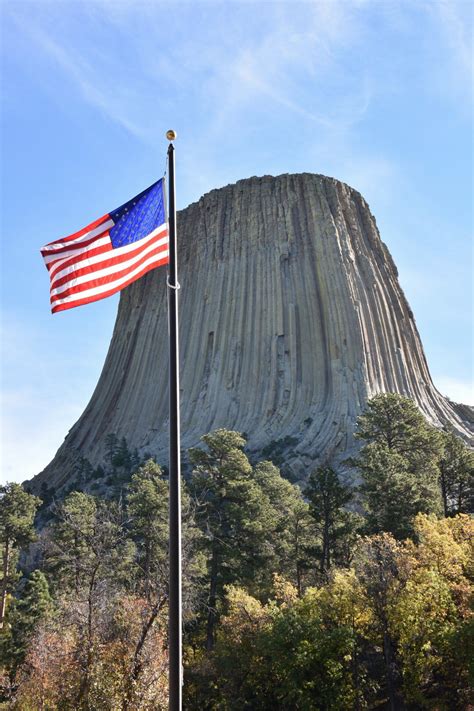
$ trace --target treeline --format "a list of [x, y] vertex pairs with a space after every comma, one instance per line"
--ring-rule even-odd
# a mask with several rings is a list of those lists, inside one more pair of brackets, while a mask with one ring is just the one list
[[[252, 465], [244, 451], [245, 439], [234, 431], [218, 430], [203, 437], [201, 446], [188, 451], [193, 470], [183, 487], [183, 539], [185, 654], [185, 708], [196, 710], [257, 710], [469, 709], [473, 631], [472, 602], [473, 549], [474, 455], [455, 435], [431, 428], [411, 401], [390, 393], [372, 399], [358, 422], [357, 434], [362, 444], [358, 457], [349, 463], [359, 486], [350, 486], [329, 463], [311, 472], [304, 492], [281, 476], [278, 468], [269, 460]], [[13, 483], [0, 489], [0, 539], [3, 567], [1, 586], [0, 643], [3, 709], [121, 711], [167, 709], [167, 605], [168, 487], [166, 474], [151, 458], [137, 468], [116, 499], [101, 498], [82, 491], [70, 492], [62, 502], [53, 506], [52, 520], [36, 535], [32, 523], [41, 501]], [[36, 570], [25, 576], [17, 562], [35, 538]]]
[[40, 496], [41, 500], [40, 515], [42, 522], [46, 522], [52, 518], [53, 510], [51, 506], [55, 499], [63, 499], [73, 491], [83, 491], [99, 497], [108, 498], [120, 497], [124, 488], [129, 482], [132, 474], [143, 464], [153, 456], [147, 452], [141, 457], [136, 448], [131, 450], [125, 437], [119, 438], [114, 432], [105, 436], [105, 456], [103, 460], [98, 466], [94, 467], [88, 459], [81, 455], [77, 456], [75, 464], [67, 483], [58, 490], [43, 481], [40, 488]]

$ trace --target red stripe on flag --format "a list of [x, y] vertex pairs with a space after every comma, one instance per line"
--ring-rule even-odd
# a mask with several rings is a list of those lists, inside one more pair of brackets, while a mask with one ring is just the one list
[[[132, 264], [128, 265], [122, 269], [119, 268], [123, 259], [116, 262], [117, 269], [110, 274], [102, 277], [90, 279], [82, 283], [71, 286], [58, 294], [52, 295], [52, 300], [61, 299], [73, 294], [76, 294], [91, 288], [95, 288], [117, 280], [138, 267], [144, 262], [149, 259], [168, 249], [168, 245], [166, 244], [154, 248], [142, 256], [136, 255]], [[65, 283], [69, 281], [74, 281], [77, 273], [73, 273]], [[101, 262], [100, 265], [101, 268], [107, 268], [107, 265]], [[55, 284], [50, 289], [57, 288]], [[99, 270], [92, 270], [91, 274]], [[114, 267], [114, 264], [109, 265]]]
[[54, 252], [43, 255], [43, 258], [50, 257], [47, 263], [45, 259], [46, 266], [49, 271], [59, 260], [67, 258], [69, 254], [72, 258], [77, 254], [82, 254], [89, 246], [94, 244], [99, 239], [109, 234], [108, 230], [107, 230], [77, 245], [77, 247], [69, 247], [61, 248]]
[[[50, 299], [53, 313], [96, 301], [115, 293], [156, 267], [168, 263], [168, 227], [163, 209], [163, 188], [161, 180], [136, 197], [146, 196], [151, 199], [146, 204], [147, 214], [127, 213], [127, 203], [113, 213], [108, 213], [72, 234], [49, 243], [40, 250], [50, 276]], [[111, 243], [110, 231], [115, 226], [117, 230], [117, 247]], [[115, 224], [112, 214], [121, 215], [119, 227]], [[149, 225], [148, 233], [144, 225]]]
[[45, 245], [41, 250], [42, 255], [46, 256], [49, 254], [54, 253], [54, 251], [47, 248], [52, 247], [58, 243], [67, 242], [79, 237], [85, 234], [86, 232], [91, 231], [97, 227], [102, 223], [110, 219], [110, 215], [108, 213], [103, 216], [99, 218], [82, 229], [72, 234], [62, 238], [56, 240]]
[[131, 283], [141, 277], [148, 272], [159, 266], [167, 264], [169, 260], [168, 254], [166, 257], [151, 264], [125, 282], [105, 292], [82, 299], [76, 300], [73, 302], [60, 304], [52, 307], [52, 313], [54, 313], [90, 303], [112, 295], [123, 289]]
[[[103, 254], [109, 254], [114, 252], [113, 248], [110, 242], [108, 244], [83, 252], [79, 255], [67, 260], [59, 266], [58, 273], [62, 272], [65, 269], [74, 266], [74, 264], [78, 263], [86, 259]], [[84, 267], [80, 269], [74, 270], [62, 277], [58, 278], [53, 274], [51, 277], [51, 289], [62, 285], [73, 278], [82, 274], [96, 271], [106, 266], [106, 261], [111, 261], [104, 257], [104, 261]], [[120, 257], [116, 260], [120, 262]]]
[[[153, 252], [153, 246], [156, 242], [161, 241], [167, 237], [167, 231], [163, 230], [151, 240], [149, 238], [145, 243], [139, 242], [129, 244], [132, 248], [135, 243], [135, 248], [125, 251], [118, 249], [113, 249], [110, 243], [99, 248], [87, 251], [72, 258], [60, 266], [57, 277], [51, 276], [51, 289], [60, 287], [69, 281], [83, 275], [90, 274], [115, 265], [132, 260], [142, 252], [147, 252], [150, 256]], [[64, 269], [69, 269], [75, 265], [85, 261], [104, 253], [104, 258], [91, 264], [86, 265], [76, 269], [72, 269], [69, 273], [62, 276], [59, 276]], [[163, 247], [168, 243], [166, 238], [165, 244], [156, 246]], [[134, 266], [130, 264], [130, 269]]]

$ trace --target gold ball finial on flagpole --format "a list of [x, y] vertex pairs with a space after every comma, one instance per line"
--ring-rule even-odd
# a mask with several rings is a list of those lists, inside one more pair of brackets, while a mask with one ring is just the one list
[[170, 141], [172, 141], [176, 139], [177, 137], [177, 133], [173, 130], [168, 130], [166, 133], [166, 138]]

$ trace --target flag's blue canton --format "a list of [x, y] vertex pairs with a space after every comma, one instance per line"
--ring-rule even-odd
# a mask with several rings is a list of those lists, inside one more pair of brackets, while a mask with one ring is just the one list
[[109, 214], [115, 223], [109, 232], [113, 248], [121, 247], [144, 238], [159, 226], [165, 223], [164, 189], [162, 188], [165, 180], [161, 179], [131, 200]]

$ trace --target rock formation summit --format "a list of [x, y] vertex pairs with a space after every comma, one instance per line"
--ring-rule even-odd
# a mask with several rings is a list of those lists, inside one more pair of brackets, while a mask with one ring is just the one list
[[[368, 398], [379, 392], [396, 392], [413, 398], [429, 421], [438, 427], [448, 423], [464, 438], [470, 435], [469, 409], [454, 405], [437, 391], [432, 382], [413, 314], [399, 285], [396, 267], [364, 199], [358, 192], [333, 178], [312, 174], [254, 177], [212, 191], [178, 213], [181, 365], [181, 424], [183, 449], [196, 444], [201, 435], [221, 426], [247, 434], [250, 452], [280, 446], [296, 479], [304, 479], [313, 463], [325, 460], [340, 461], [354, 450], [353, 427]], [[70, 481], [77, 457], [84, 456], [95, 466], [104, 459], [106, 435], [124, 436], [130, 447], [157, 455], [158, 462], [167, 463], [168, 410], [166, 269], [161, 267], [128, 287], [121, 294], [115, 329], [100, 379], [84, 413], [70, 431], [52, 462], [32, 482], [35, 489], [43, 482], [58, 488]]]

